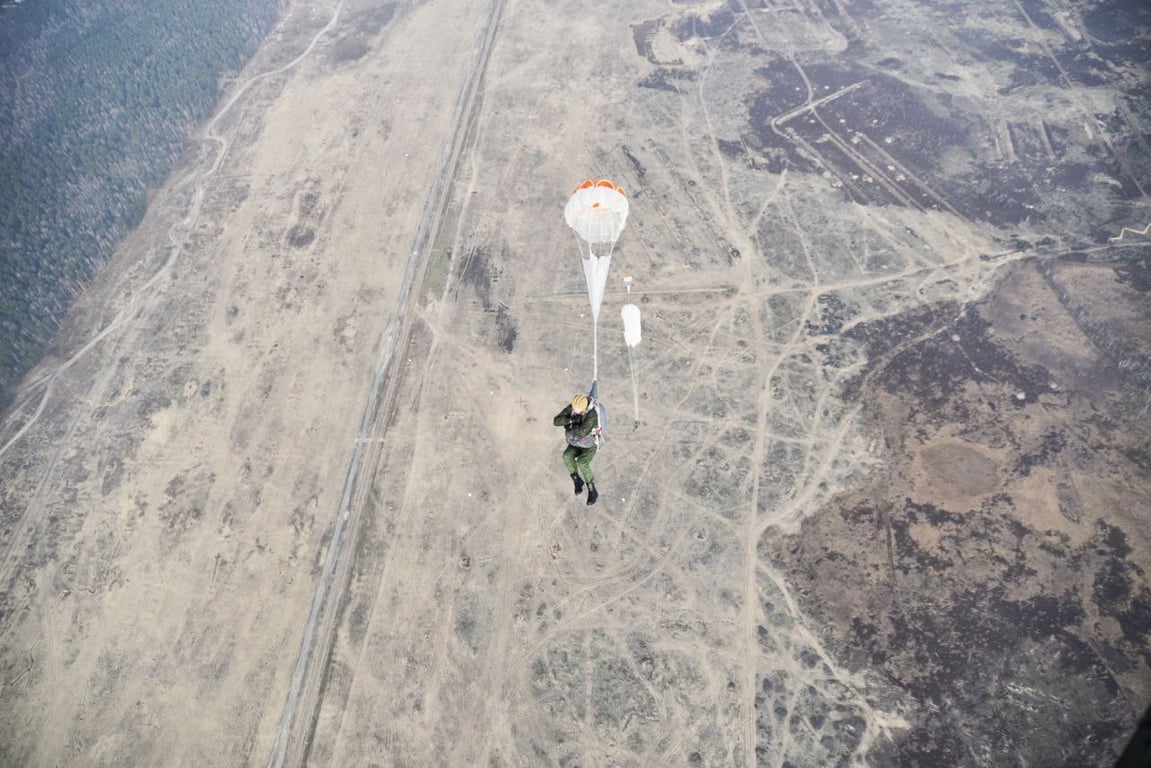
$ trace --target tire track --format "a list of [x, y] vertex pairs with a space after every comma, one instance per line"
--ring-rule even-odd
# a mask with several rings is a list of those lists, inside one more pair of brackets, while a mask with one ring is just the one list
[[[426, 272], [431, 244], [435, 241], [448, 201], [448, 183], [454, 178], [478, 112], [478, 95], [489, 61], [505, 0], [491, 0], [477, 47], [457, 100], [452, 125], [416, 231], [394, 314], [382, 341], [368, 400], [353, 453], [328, 552], [306, 624], [291, 683], [267, 766], [303, 766], [314, 728], [339, 613], [348, 586], [358, 538], [360, 517], [371, 488], [372, 472], [380, 451], [379, 446], [396, 399], [402, 372], [392, 366], [395, 349], [406, 347], [417, 308], [413, 288], [418, 288]], [[360, 473], [365, 466], [370, 469], [365, 476]]]

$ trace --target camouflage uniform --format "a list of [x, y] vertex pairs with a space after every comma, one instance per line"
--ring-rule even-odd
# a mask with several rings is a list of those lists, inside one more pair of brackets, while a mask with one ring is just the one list
[[[568, 446], [563, 453], [563, 459], [565, 466], [574, 479], [581, 477], [590, 487], [594, 482], [594, 473], [591, 467], [591, 462], [597, 450], [596, 431], [599, 425], [598, 415], [593, 403], [589, 405], [587, 411], [582, 414], [573, 413], [572, 407], [569, 403], [553, 420], [554, 426], [565, 427], [565, 436]], [[577, 482], [577, 493], [583, 490]]]

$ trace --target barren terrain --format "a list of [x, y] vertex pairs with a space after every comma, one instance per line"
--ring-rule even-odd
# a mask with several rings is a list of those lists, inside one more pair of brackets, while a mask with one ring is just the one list
[[[80, 300], [50, 355], [29, 377], [0, 431], [0, 764], [538, 766], [1110, 765], [1151, 697], [1151, 473], [1148, 149], [1146, 11], [1136, 4], [839, 2], [796, 4], [430, 0], [408, 3], [297, 1], [236, 83], [135, 232]], [[600, 325], [600, 387], [611, 425], [594, 465], [602, 498], [591, 508], [572, 495], [551, 416], [591, 382], [591, 318], [575, 241], [560, 215], [568, 191], [585, 177], [609, 177], [628, 190], [632, 215], [616, 252]], [[643, 310], [643, 341], [628, 357], [618, 312], [626, 300]]]

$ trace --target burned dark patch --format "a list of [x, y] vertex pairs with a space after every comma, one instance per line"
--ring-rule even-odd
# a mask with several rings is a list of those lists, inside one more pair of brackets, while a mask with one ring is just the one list
[[939, 765], [940, 766], [952, 764], [956, 756], [966, 754], [968, 750], [962, 734], [956, 724], [950, 721], [948, 713], [932, 713], [923, 723], [921, 728], [917, 728], [891, 746], [879, 750], [877, 764], [919, 766]]
[[[1062, 127], [1048, 122], [1010, 121], [1003, 125], [1012, 161], [971, 159], [966, 167], [943, 169], [941, 159], [972, 146], [972, 135], [985, 129], [955, 105], [945, 84], [935, 91], [914, 89], [889, 72], [900, 64], [889, 58], [877, 65], [830, 63], [805, 64], [802, 74], [790, 61], [780, 59], [756, 71], [769, 85], [747, 99], [748, 115], [758, 149], [773, 172], [787, 166], [802, 172], [832, 172], [846, 197], [859, 204], [918, 208], [924, 210], [951, 209], [960, 216], [1004, 227], [1026, 221], [1042, 221], [1059, 207], [1064, 192], [1079, 193], [1087, 176], [1100, 172], [1120, 181], [1123, 199], [1135, 199], [1140, 193], [1131, 176], [1138, 170], [1125, 170], [1112, 153], [1097, 152], [1090, 161], [1065, 166], [1052, 160], [1077, 141]], [[972, 44], [987, 58], [1015, 63], [1007, 90], [1042, 85], [1061, 86], [1062, 74], [1049, 56], [1035, 54], [1025, 40], [991, 40], [972, 31]], [[1117, 143], [1131, 142], [1131, 150], [1121, 152], [1129, 165], [1141, 157], [1135, 136], [1117, 110], [1115, 126], [1105, 128]], [[812, 92], [822, 97], [818, 106], [806, 108]], [[946, 82], [958, 76], [940, 72], [936, 77]], [[1093, 59], [1092, 64], [1107, 71], [1107, 64]]]
[[[1093, 171], [1093, 167], [1085, 163], [1068, 162], [1058, 164], [1051, 173], [1051, 183], [1055, 186], [1068, 189], [1082, 188], [1087, 182], [1090, 175]], [[1054, 138], [1060, 133], [1048, 127], [1048, 132], [1053, 137], [1050, 141], [1056, 152], [1062, 151], [1058, 144], [1058, 139]]]
[[734, 141], [722, 139], [717, 139], [717, 145], [722, 155], [731, 159], [739, 159], [746, 160], [748, 153], [743, 143], [739, 141]]
[[[884, 518], [872, 504], [846, 505], [835, 515], [808, 524], [792, 546], [773, 550], [795, 579], [797, 593], [817, 616], [835, 626], [835, 645], [851, 669], [882, 669], [891, 684], [930, 706], [921, 709], [910, 730], [882, 750], [877, 764], [922, 764], [927, 758], [959, 747], [962, 753], [991, 744], [995, 754], [1014, 754], [1030, 764], [1078, 764], [1096, 764], [1099, 751], [1119, 737], [1127, 706], [1111, 669], [1146, 650], [1136, 643], [1147, 636], [1151, 592], [1135, 585], [1143, 576], [1117, 560], [1128, 552], [1126, 534], [1103, 522], [1090, 542], [1079, 548], [1070, 547], [1066, 536], [1033, 530], [1014, 517], [1011, 497], [1001, 493], [974, 510], [959, 512], [907, 499], [889, 515], [895, 557], [894, 592], [880, 588], [844, 599], [842, 594], [884, 560]], [[1117, 564], [1098, 569], [1093, 598], [1100, 614], [1113, 616], [1124, 634], [1118, 646], [1093, 644], [1080, 636], [1088, 615], [1079, 586], [1020, 598], [1016, 586], [1033, 582], [1037, 555], [1059, 574], [1106, 565], [1099, 557], [1110, 558]], [[911, 524], [929, 524], [937, 529], [937, 544], [925, 548], [912, 535]], [[826, 556], [846, 540], [869, 543], [863, 552], [848, 546], [838, 559]], [[1071, 585], [1077, 580], [1056, 575], [1057, 583]], [[1110, 664], [1103, 654], [1126, 653]]]
[[1126, 458], [1146, 473], [1151, 473], [1151, 441], [1150, 441], [1123, 451]]
[[964, 215], [1002, 227], [1018, 224], [1028, 219], [1039, 220], [1043, 219], [1043, 204], [1044, 196], [1039, 186], [1041, 180], [1032, 168], [1011, 166], [1004, 168], [996, 168], [994, 172], [985, 167], [976, 168], [967, 176], [956, 178], [957, 183], [948, 190], [949, 202]]
[[[826, 334], [825, 360], [834, 354], [834, 343], [852, 343], [869, 357], [863, 373], [852, 383], [854, 397], [866, 394], [877, 404], [869, 412], [883, 433], [874, 445], [888, 447], [892, 474], [805, 522], [802, 532], [781, 542], [762, 545], [759, 554], [776, 562], [792, 584], [798, 600], [825, 627], [825, 647], [850, 669], [877, 671], [917, 706], [909, 710], [912, 727], [868, 758], [875, 764], [955, 763], [956, 755], [1009, 754], [1022, 765], [1105, 765], [1131, 719], [1131, 692], [1141, 690], [1151, 663], [1151, 591], [1140, 551], [1143, 533], [1107, 513], [1105, 501], [1075, 481], [1078, 472], [1121, 478], [1122, 489], [1146, 476], [1118, 456], [1151, 466], [1151, 449], [1141, 431], [1133, 433], [1109, 397], [1095, 398], [1083, 422], [1051, 387], [1048, 370], [1027, 365], [1014, 354], [1009, 335], [994, 333], [986, 318], [1008, 315], [997, 297], [987, 305], [939, 304], [922, 311], [845, 329], [838, 327], [843, 313], [831, 300], [821, 306], [808, 331]], [[957, 506], [965, 496], [935, 495], [940, 480], [923, 461], [933, 498], [947, 503], [926, 504], [903, 484], [914, 461], [956, 437], [998, 450], [999, 492], [971, 509]], [[1073, 320], [1105, 355], [1137, 364], [1138, 348], [1119, 344], [1139, 335], [1128, 326], [1129, 306], [1116, 316], [1084, 303], [1073, 282], [1097, 255], [1080, 252], [1074, 268], [1050, 259], [1051, 287]], [[1055, 470], [1056, 498], [1036, 498], [1021, 478], [1047, 465]], [[1026, 310], [1028, 344], [1042, 343], [1045, 331], [1030, 321], [1051, 316], [1052, 304], [1006, 306]], [[1019, 241], [1016, 248], [1050, 248], [1050, 243]], [[1143, 298], [1112, 286], [1119, 300]], [[1119, 377], [1109, 377], [1106, 392], [1119, 390]], [[1095, 272], [1087, 288], [1108, 282]]]
[[[939, 710], [931, 711], [896, 744], [897, 764], [921, 764], [932, 755], [940, 756], [958, 745], [961, 749], [950, 756], [967, 752], [970, 745], [997, 744], [995, 754], [1013, 753], [1033, 764], [1051, 764], [1041, 758], [1056, 742], [1061, 750], [1074, 749], [1062, 729], [1069, 726], [1101, 738], [1114, 738], [1116, 723], [1100, 722], [1096, 705], [1113, 703], [1117, 690], [1113, 683], [1080, 687], [1064, 678], [1073, 668], [1094, 676], [1104, 669], [1094, 650], [1065, 631], [1083, 620], [1082, 608], [1073, 594], [1047, 595], [1020, 601], [1011, 600], [1000, 586], [986, 591], [955, 593], [950, 600], [927, 597], [898, 608], [901, 633], [909, 645], [875, 643], [869, 631], [855, 632], [852, 638], [870, 648], [875, 662], [892, 672], [898, 684], [923, 702], [950, 702], [949, 717], [939, 719]], [[1026, 666], [1031, 685], [1044, 694], [1020, 708], [1003, 706], [1012, 698], [1011, 689], [1005, 686], [1001, 670], [1010, 668], [1016, 673]]]
[[1134, 254], [1125, 256], [1120, 264], [1114, 267], [1117, 281], [1130, 286], [1141, 293], [1146, 293], [1151, 290], [1151, 245], [1140, 247]]
[[[821, 63], [805, 65], [801, 73], [790, 61], [778, 60], [756, 71], [769, 86], [748, 100], [749, 122], [763, 148], [785, 153], [787, 164], [806, 172], [831, 171], [850, 200], [862, 204], [937, 209], [952, 206], [970, 179], [959, 183], [953, 172], [943, 173], [939, 162], [950, 148], [968, 146], [971, 129], [970, 118], [950, 109], [946, 91], [936, 94], [914, 90], [885, 70], [899, 66], [895, 60], [885, 60], [886, 67]], [[812, 92], [822, 97], [816, 107], [806, 107]]]
[[142, 393], [135, 398], [137, 416], [146, 420], [150, 418], [153, 414], [168, 408], [172, 405], [172, 400], [167, 396], [163, 394], [153, 393]]
[[[460, 264], [458, 270], [460, 283], [473, 289], [485, 315], [490, 315], [491, 323], [485, 335], [501, 350], [508, 353], [513, 352], [518, 336], [518, 324], [510, 305], [500, 300], [497, 285], [500, 280], [502, 270], [495, 265], [495, 261], [487, 249], [481, 246], [470, 250]], [[510, 257], [505, 251], [501, 256], [501, 261], [506, 263]]]
[[671, 61], [662, 61], [656, 56], [652, 42], [664, 23], [661, 19], [651, 19], [640, 23], [631, 25], [635, 47], [638, 55], [643, 57], [652, 64], [682, 64], [681, 60]]
[[1012, 69], [1007, 86], [1001, 87], [998, 91], [1000, 95], [1007, 95], [1016, 90], [1023, 88], [1046, 87], [1056, 87], [1064, 80], [1057, 62], [1044, 54], [1034, 54], [1008, 56], [1003, 58], [1014, 62], [1016, 66]]
[[1050, 428], [1040, 437], [1039, 444], [1034, 448], [1019, 455], [1014, 466], [1014, 472], [1023, 476], [1027, 476], [1035, 466], [1044, 466], [1049, 465], [1052, 459], [1063, 451], [1067, 444], [1066, 434], [1062, 429]]
[[1063, 35], [1063, 29], [1050, 13], [1050, 6], [1041, 0], [1019, 0], [1019, 5], [1026, 13], [1030, 23], [1038, 28]]
[[843, 327], [850, 315], [849, 311], [839, 297], [832, 293], [818, 295], [816, 308], [817, 312], [816, 319], [808, 321], [806, 327], [808, 335], [832, 335], [838, 333]]
[[507, 353], [512, 353], [518, 334], [518, 330], [517, 325], [509, 310], [506, 306], [501, 304], [496, 312], [495, 320], [497, 337], [497, 343], [500, 349]]
[[365, 39], [360, 36], [350, 36], [339, 39], [333, 44], [330, 55], [333, 61], [340, 63], [355, 61], [360, 59], [370, 51], [370, 47]]
[[1092, 588], [1092, 598], [1101, 611], [1108, 615], [1114, 615], [1131, 599], [1133, 586], [1129, 570], [1120, 560], [1111, 559], [1096, 573]]
[[[965, 382], [971, 380], [1005, 383], [1022, 392], [1033, 394], [1048, 389], [1051, 376], [1043, 367], [1024, 365], [987, 333], [991, 324], [976, 312], [968, 311], [956, 317], [947, 317], [956, 305], [949, 303], [928, 308], [896, 318], [889, 318], [852, 327], [845, 335], [867, 345], [869, 362], [862, 374], [847, 385], [848, 393], [856, 393], [870, 379], [890, 393], [910, 394], [927, 409], [934, 410], [961, 392]], [[1021, 406], [1034, 401], [1032, 397], [1012, 402]]]
[[638, 82], [639, 87], [676, 93], [681, 92], [677, 82], [689, 82], [695, 80], [696, 75], [695, 71], [662, 68], [654, 71]]
[[1105, 521], [1099, 520], [1096, 525], [1097, 533], [1092, 542], [1101, 549], [1101, 554], [1109, 553], [1119, 558], [1126, 558], [1131, 552], [1131, 548], [1128, 543], [1126, 533], [1120, 528], [1109, 524]]
[[1062, 595], [1048, 594], [1038, 595], [1027, 600], [1015, 602], [1006, 599], [1003, 604], [1005, 618], [1024, 629], [1030, 639], [1038, 640], [1061, 633], [1067, 628], [1076, 626], [1084, 620], [1084, 613], [1080, 602], [1074, 593], [1069, 592]]
[[177, 475], [170, 480], [165, 489], [165, 494], [170, 500], [178, 497], [186, 486], [186, 478], [182, 475]]
[[300, 195], [298, 204], [299, 216], [302, 218], [309, 218], [316, 212], [320, 197], [315, 191], [309, 190]]
[[[1141, 0], [1105, 0], [1083, 8], [1080, 15], [1083, 23], [1089, 33], [1098, 45], [1110, 47], [1125, 43], [1134, 43], [1138, 41], [1140, 31], [1151, 27], [1151, 6]], [[1148, 56], [1147, 48], [1144, 44], [1143, 55]]]
[[316, 238], [315, 232], [312, 228], [302, 224], [296, 224], [288, 230], [286, 238], [287, 242], [290, 247], [298, 249], [303, 248], [311, 244]]
[[941, 331], [959, 311], [958, 302], [945, 302], [940, 304], [922, 306], [894, 317], [885, 317], [856, 325], [843, 334], [843, 338], [863, 344], [869, 362], [864, 371], [845, 386], [846, 394], [850, 397], [857, 396], [868, 378], [878, 378], [884, 371], [886, 365], [902, 350], [911, 347], [919, 337]]
[[635, 173], [638, 180], [641, 185], [645, 184], [646, 178], [646, 169], [634, 153], [628, 146], [624, 145], [621, 149], [625, 157]]
[[[1093, 372], [1094, 383], [1101, 388], [1114, 388], [1118, 383], [1127, 384], [1144, 391], [1151, 382], [1151, 358], [1142, 322], [1137, 321], [1128, 328], [1122, 327], [1104, 311], [1091, 307], [1091, 298], [1074, 288], [1074, 273], [1061, 273], [1059, 262], [1052, 261], [1039, 264], [1038, 270], [1050, 286], [1070, 318], [1090, 341], [1093, 348], [1100, 356], [1100, 361]], [[1137, 297], [1131, 296], [1131, 300], [1138, 301]]]
[[487, 641], [490, 629], [491, 611], [479, 595], [466, 593], [459, 595], [456, 599], [454, 609], [454, 627], [456, 638], [464, 644], [472, 654], [478, 653]]
[[356, 29], [358, 33], [369, 36], [376, 35], [394, 19], [397, 11], [397, 2], [386, 2], [351, 14], [348, 18], [346, 23], [348, 27]]
[[855, 358], [851, 344], [841, 339], [835, 339], [829, 342], [817, 345], [815, 349], [822, 356], [822, 363], [825, 368], [832, 369], [844, 368], [855, 363]]
[[1118, 611], [1115, 617], [1119, 624], [1124, 637], [1143, 657], [1146, 663], [1151, 664], [1151, 651], [1147, 647], [1147, 638], [1151, 636], [1151, 591], [1144, 586], [1127, 606]]
[[100, 490], [102, 496], [107, 496], [120, 486], [123, 476], [124, 467], [123, 462], [119, 457], [113, 456], [108, 457], [101, 456], [98, 465], [98, 472], [101, 477], [101, 483]]
[[933, 525], [941, 525], [947, 523], [962, 522], [963, 516], [946, 510], [929, 503], [917, 503], [908, 498], [904, 503], [904, 512], [907, 517], [914, 522], [927, 522]]
[[490, 255], [484, 247], [477, 247], [469, 251], [462, 262], [459, 275], [461, 283], [473, 287], [485, 311], [492, 311], [492, 285], [494, 278]]
[[1098, 533], [1093, 540], [1097, 553], [1105, 558], [1096, 572], [1092, 587], [1092, 599], [1100, 614], [1115, 619], [1118, 623], [1124, 639], [1151, 664], [1151, 651], [1146, 648], [1146, 638], [1151, 636], [1151, 592], [1146, 585], [1146, 574], [1137, 566], [1125, 559], [1131, 552], [1126, 535], [1121, 529], [1100, 521], [1097, 526]]
[[872, 507], [868, 505], [860, 505], [858, 506], [846, 507], [840, 510], [841, 515], [845, 521], [855, 524], [868, 523], [873, 523], [877, 517], [876, 510]]
[[902, 517], [897, 517], [890, 522], [895, 546], [896, 563], [895, 568], [905, 575], [912, 573], [941, 572], [948, 570], [954, 564], [952, 560], [924, 550], [918, 546], [910, 534], [910, 528], [909, 519]]
[[1101, 58], [1095, 50], [1075, 47], [1063, 50], [1052, 51], [1054, 56], [1068, 76], [1078, 86], [1091, 88], [1112, 86], [1114, 73], [1110, 68], [1113, 64]]

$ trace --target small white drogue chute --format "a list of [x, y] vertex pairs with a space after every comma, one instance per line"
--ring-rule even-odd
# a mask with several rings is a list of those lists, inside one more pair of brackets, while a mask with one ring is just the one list
[[564, 212], [565, 221], [577, 236], [593, 317], [593, 383], [598, 380], [598, 321], [613, 250], [625, 226], [629, 208], [625, 190], [608, 180], [589, 179], [580, 184], [569, 197]]
[[630, 303], [623, 306], [621, 310], [621, 314], [624, 325], [624, 330], [625, 342], [629, 348], [634, 348], [639, 344], [642, 338], [641, 325], [641, 314], [639, 308], [635, 305]]
[[[642, 340], [641, 312], [638, 306], [630, 302], [623, 305], [621, 309], [621, 317], [623, 321], [625, 342], [628, 349], [628, 358], [633, 387], [633, 400], [635, 416], [635, 426], [638, 427], [639, 421], [639, 400], [638, 381], [635, 366], [633, 350]], [[629, 296], [631, 291], [632, 278], [631, 274], [624, 274], [624, 282]]]

